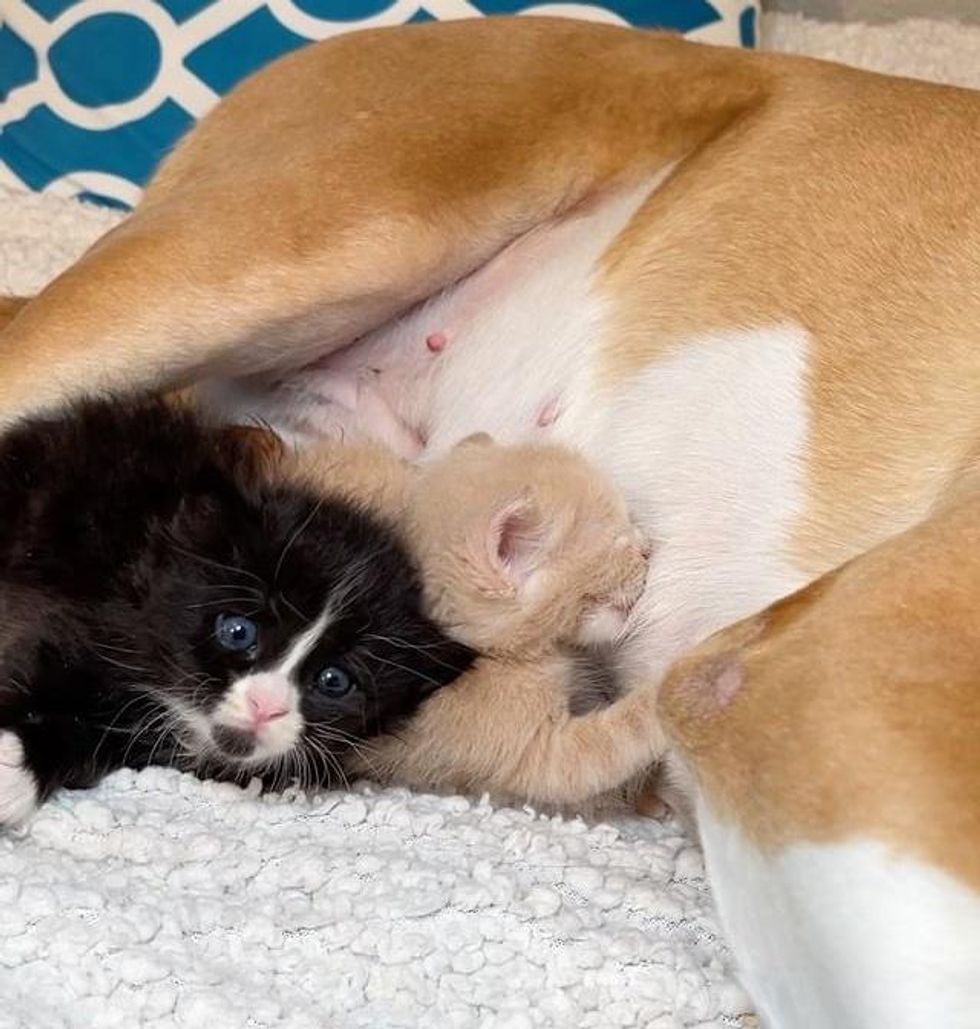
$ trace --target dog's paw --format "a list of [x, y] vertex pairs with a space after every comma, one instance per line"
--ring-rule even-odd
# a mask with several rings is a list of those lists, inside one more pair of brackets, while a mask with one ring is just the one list
[[38, 791], [36, 781], [33, 775], [26, 767], [24, 749], [19, 736], [14, 732], [6, 730], [0, 732], [0, 826], [16, 825], [26, 820], [38, 806]]

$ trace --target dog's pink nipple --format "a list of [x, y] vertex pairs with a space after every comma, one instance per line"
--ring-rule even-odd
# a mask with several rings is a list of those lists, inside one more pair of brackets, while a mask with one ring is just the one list
[[558, 398], [552, 398], [539, 412], [536, 420], [538, 427], [544, 428], [550, 426], [557, 420], [559, 412], [559, 402]]
[[426, 345], [429, 351], [433, 353], [438, 353], [444, 350], [448, 343], [448, 339], [445, 333], [441, 332], [430, 333], [426, 338]]

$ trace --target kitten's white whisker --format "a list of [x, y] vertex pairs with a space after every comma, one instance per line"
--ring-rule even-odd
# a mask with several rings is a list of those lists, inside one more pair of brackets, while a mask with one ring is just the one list
[[213, 607], [218, 608], [230, 605], [252, 605], [249, 609], [240, 613], [250, 616], [261, 610], [263, 605], [263, 599], [250, 596], [237, 595], [229, 597], [216, 598], [187, 606], [187, 610], [202, 610]]
[[322, 508], [323, 500], [318, 500], [306, 517], [289, 538], [283, 548], [281, 552], [274, 571], [272, 579], [272, 588], [275, 589], [285, 559], [291, 549]]
[[215, 568], [250, 579], [258, 583], [258, 588], [264, 592], [265, 584], [259, 576], [247, 569], [235, 567], [205, 556], [196, 553], [182, 546], [173, 537], [172, 533], [168, 533], [168, 542], [172, 549], [181, 554], [206, 566]]
[[332, 751], [329, 747], [318, 745], [318, 749], [325, 761], [325, 770], [327, 781], [330, 782], [330, 770], [333, 769], [343, 785], [343, 788], [349, 790], [350, 784], [342, 764], [337, 756]]
[[6, 681], [6, 685], [13, 687], [16, 690], [30, 697], [31, 691], [29, 685], [16, 676], [10, 675]]
[[352, 749], [362, 747], [373, 748], [369, 741], [355, 736], [345, 730], [338, 728], [334, 723], [316, 723], [309, 727], [315, 734], [319, 733], [332, 742], [348, 744]]
[[317, 723], [310, 727], [311, 731], [307, 738], [311, 748], [324, 758], [325, 766], [325, 773], [329, 774], [329, 770], [333, 767], [346, 789], [350, 789], [350, 783], [345, 770], [339, 756], [332, 751], [329, 744], [334, 743], [345, 745], [352, 749], [356, 749], [357, 745], [354, 737], [342, 730], [336, 728], [327, 723]]
[[430, 677], [419, 671], [401, 663], [387, 658], [383, 658], [364, 647], [365, 651], [372, 660], [384, 665], [398, 669], [433, 686], [437, 687], [441, 685], [437, 680]]
[[321, 780], [317, 773], [315, 758], [305, 747], [298, 752], [297, 756], [300, 760], [300, 781], [301, 789], [305, 792], [311, 792], [318, 784]]
[[148, 670], [144, 667], [128, 664], [110, 655], [103, 652], [103, 644], [97, 642], [93, 642], [92, 646], [98, 655], [99, 659], [115, 667], [137, 675], [145, 675], [149, 674]]
[[223, 584], [209, 584], [207, 588], [209, 592], [228, 591], [235, 590], [248, 593], [254, 596], [264, 598], [266, 592], [255, 587], [249, 586], [242, 583], [225, 583]]
[[139, 653], [137, 649], [133, 647], [126, 647], [116, 644], [111, 644], [101, 640], [96, 645], [103, 648], [121, 653], [135, 655]]
[[[109, 733], [115, 729], [118, 723], [136, 702], [153, 703], [152, 698], [143, 692], [138, 692], [118, 710], [94, 748], [91, 760], [97, 768], [98, 753], [108, 737]], [[124, 730], [117, 730], [131, 733], [136, 730], [131, 728]]]
[[[137, 744], [149, 731], [157, 732], [157, 738], [154, 749], [159, 745], [170, 725], [169, 710], [163, 707], [146, 720], [140, 723], [134, 728], [132, 737], [121, 759], [121, 764], [126, 767], [130, 755]], [[153, 763], [149, 759], [146, 764]], [[154, 751], [151, 750], [151, 759]]]
[[303, 621], [310, 621], [310, 618], [288, 599], [285, 593], [281, 593], [280, 596], [281, 601], [290, 609], [290, 611]]
[[400, 637], [390, 637], [375, 633], [367, 633], [362, 639], [387, 643], [394, 646], [425, 653], [433, 662], [448, 670], [462, 674], [463, 670], [440, 658], [433, 656], [430, 652], [436, 649], [438, 645], [434, 644], [427, 645], [417, 644]]

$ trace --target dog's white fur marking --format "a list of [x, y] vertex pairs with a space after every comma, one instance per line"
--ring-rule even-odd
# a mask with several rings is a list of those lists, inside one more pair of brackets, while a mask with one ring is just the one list
[[24, 767], [24, 750], [20, 738], [13, 731], [0, 731], [0, 825], [16, 825], [30, 816], [36, 808], [38, 803], [37, 785], [32, 773]]
[[946, 1029], [974, 1029], [980, 1010], [980, 894], [940, 870], [892, 851], [881, 843], [864, 839], [824, 845], [798, 843], [769, 858], [750, 845], [738, 830], [718, 820], [702, 802], [698, 812], [708, 869], [719, 911], [740, 962], [742, 976], [768, 1029], [920, 1029], [929, 1025]]
[[805, 584], [811, 576], [795, 567], [787, 555], [789, 536], [803, 507], [802, 463], [807, 431], [805, 373], [808, 337], [801, 327], [786, 325], [690, 340], [599, 403], [594, 385], [568, 398], [565, 417], [557, 435], [581, 449], [617, 481], [641, 530], [653, 541], [655, 553], [646, 593], [632, 613], [635, 643], [630, 653], [647, 674], [660, 674], [679, 653], [722, 627], [748, 615]]
[[592, 288], [597, 261], [641, 205], [673, 173], [672, 165], [637, 187], [606, 198], [592, 210], [530, 234], [480, 272], [397, 324], [401, 346], [412, 347], [417, 336], [424, 336], [424, 327], [449, 325], [451, 344], [433, 362], [434, 372], [412, 396], [406, 415], [426, 428], [429, 455], [437, 455], [473, 432], [487, 431], [500, 443], [521, 442], [550, 434], [566, 420], [565, 398], [588, 373], [590, 358], [600, 337], [605, 307]]
[[[331, 611], [328, 606], [313, 624], [296, 636], [280, 662], [271, 668], [243, 676], [231, 684], [225, 696], [213, 712], [212, 720], [214, 724], [254, 733], [255, 747], [247, 762], [261, 762], [288, 752], [298, 743], [305, 724], [300, 709], [300, 692], [293, 674], [313, 648], [331, 619]], [[280, 712], [260, 725], [254, 726], [254, 704]]]

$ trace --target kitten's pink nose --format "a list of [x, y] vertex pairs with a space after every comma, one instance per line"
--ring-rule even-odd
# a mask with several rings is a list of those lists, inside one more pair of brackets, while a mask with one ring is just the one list
[[263, 725], [287, 714], [289, 709], [287, 701], [283, 698], [279, 698], [259, 693], [250, 693], [247, 698], [247, 703], [252, 722], [253, 728], [258, 728]]

